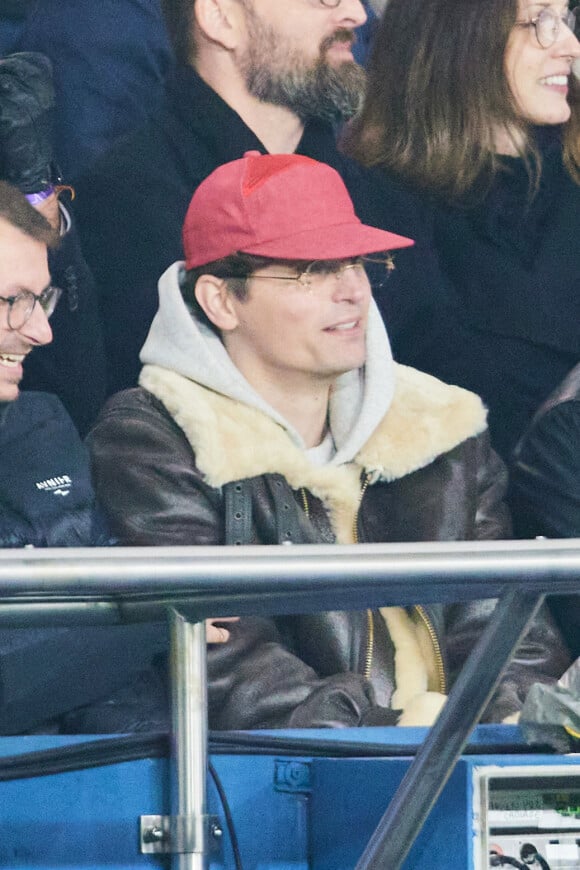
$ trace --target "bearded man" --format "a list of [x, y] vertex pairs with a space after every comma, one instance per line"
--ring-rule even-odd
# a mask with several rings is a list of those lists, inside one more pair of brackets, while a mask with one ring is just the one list
[[105, 155], [77, 185], [77, 211], [84, 252], [98, 282], [107, 350], [109, 393], [135, 384], [139, 370], [139, 354], [157, 306], [157, 279], [171, 263], [182, 258], [181, 229], [191, 194], [214, 169], [250, 151], [303, 154], [331, 165], [341, 174], [363, 220], [379, 222], [378, 198], [389, 197], [389, 228], [414, 237], [417, 243], [415, 250], [400, 252], [390, 294], [399, 283], [416, 285], [431, 268], [422, 261], [420, 221], [407, 194], [394, 187], [386, 192], [371, 172], [359, 168], [338, 153], [335, 140], [336, 125], [356, 113], [363, 97], [366, 76], [351, 54], [357, 28], [367, 20], [361, 0], [288, 0], [282, 4], [264, 0], [163, 0], [166, 19], [178, 65], [168, 84], [163, 106], [145, 126]]

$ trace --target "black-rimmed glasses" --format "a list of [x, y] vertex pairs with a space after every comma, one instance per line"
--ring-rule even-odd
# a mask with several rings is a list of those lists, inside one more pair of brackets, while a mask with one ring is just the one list
[[15, 295], [7, 297], [0, 297], [0, 304], [8, 304], [8, 312], [7, 319], [9, 328], [13, 330], [20, 330], [30, 318], [38, 302], [48, 319], [53, 314], [62, 292], [60, 288], [49, 285], [38, 296], [29, 290], [23, 290]]

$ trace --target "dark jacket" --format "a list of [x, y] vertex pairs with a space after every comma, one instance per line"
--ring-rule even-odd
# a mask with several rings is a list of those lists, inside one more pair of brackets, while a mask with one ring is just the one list
[[106, 546], [111, 539], [104, 520], [97, 509], [90, 477], [87, 451], [72, 422], [56, 396], [34, 392], [23, 392], [17, 401], [3, 404], [0, 425], [0, 453], [3, 458], [0, 468], [0, 547], [39, 547]]
[[[97, 509], [89, 471], [88, 453], [57, 397], [30, 391], [2, 408], [0, 426], [0, 542], [1, 548], [103, 546], [110, 543], [110, 535], [102, 516]], [[97, 626], [13, 629], [0, 625], [0, 734], [17, 734], [32, 730], [58, 730], [57, 718], [77, 707], [95, 702], [113, 693], [150, 665], [151, 661], [167, 644], [166, 632], [161, 626]]]
[[[542, 536], [550, 538], [580, 537], [580, 366], [576, 366], [539, 410], [517, 445], [511, 470], [511, 498], [517, 519], [516, 532], [523, 538]], [[554, 596], [550, 603], [574, 656], [580, 655], [580, 595], [574, 596]]]
[[[508, 462], [516, 443], [536, 411], [580, 359], [580, 263], [577, 240], [580, 230], [580, 188], [564, 169], [557, 131], [545, 132], [541, 143], [543, 170], [539, 192], [530, 199], [529, 178], [522, 160], [506, 157], [492, 189], [480, 201], [459, 205], [436, 204], [425, 196], [425, 209], [435, 208], [434, 241], [441, 272], [432, 274], [428, 299], [411, 294], [397, 298], [399, 308], [387, 322], [396, 358], [477, 393], [489, 408], [489, 424], [493, 448]], [[421, 320], [413, 322], [412, 316], [418, 305], [423, 306], [431, 328], [425, 329]]]
[[[119, 144], [93, 166], [92, 170], [76, 184], [76, 207], [83, 250], [96, 279], [99, 291], [109, 371], [109, 394], [135, 384], [140, 370], [139, 354], [157, 307], [157, 280], [172, 262], [183, 258], [181, 231], [188, 204], [198, 184], [218, 166], [239, 158], [249, 150], [266, 151], [262, 143], [235, 112], [189, 68], [180, 68], [169, 80], [165, 103], [146, 126]], [[396, 252], [396, 268], [384, 292], [388, 315], [396, 314], [397, 302], [412, 293], [415, 299], [421, 299], [436, 269], [431, 248], [423, 240], [429, 237], [429, 215], [417, 207], [415, 197], [405, 187], [369, 170], [361, 169], [337, 151], [334, 131], [328, 123], [308, 122], [297, 152], [334, 166], [344, 179], [361, 220], [415, 238], [416, 247]], [[411, 320], [429, 329], [418, 300]]]
[[53, 338], [51, 343], [37, 349], [27, 360], [22, 385], [22, 389], [52, 393], [58, 396], [73, 420], [80, 434], [84, 436], [96, 418], [106, 398], [106, 364], [100, 314], [94, 279], [83, 257], [75, 227], [72, 223], [56, 249], [49, 251], [49, 266], [52, 283], [62, 290], [63, 294], [51, 319]]
[[[107, 405], [90, 437], [96, 486], [116, 535], [127, 545], [219, 545], [225, 543], [338, 543], [433, 540], [475, 540], [508, 536], [509, 522], [502, 500], [505, 481], [503, 468], [488, 446], [484, 410], [475, 396], [439, 383], [410, 369], [398, 368], [395, 398], [386, 416], [351, 464], [316, 469], [276, 423], [256, 409], [247, 408], [170, 371], [147, 365], [141, 379], [145, 387], [118, 394]], [[279, 619], [243, 619], [233, 627], [231, 641], [209, 651], [210, 725], [219, 728], [350, 726], [393, 722], [392, 707], [404, 708], [405, 722], [424, 721], [427, 680], [418, 650], [409, 636], [409, 626], [415, 619], [427, 629], [436, 674], [430, 690], [444, 694], [494, 606], [490, 601], [458, 606], [417, 608], [409, 614], [398, 608], [384, 608], [380, 613], [336, 612]], [[535, 624], [505, 676], [487, 715], [496, 722], [519, 708], [530, 682], [559, 676], [569, 659], [545, 614]], [[179, 418], [179, 426], [167, 409], [168, 405]], [[233, 498], [243, 503], [230, 511]]]

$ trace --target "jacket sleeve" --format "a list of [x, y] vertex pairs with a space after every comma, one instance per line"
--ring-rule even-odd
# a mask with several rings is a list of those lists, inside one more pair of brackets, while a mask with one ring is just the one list
[[575, 537], [580, 535], [580, 456], [578, 448], [580, 441], [580, 400], [576, 398], [554, 405], [533, 422], [522, 438], [515, 451], [511, 474], [510, 498], [513, 508], [517, 534], [522, 537], [535, 537], [539, 535], [554, 538]]
[[[549, 683], [559, 678], [569, 665], [570, 659], [569, 653], [547, 608], [542, 606], [508, 665], [483, 717], [483, 721], [499, 722], [520, 710], [530, 686], [535, 682]], [[487, 437], [478, 439], [478, 479], [479, 495], [475, 526], [477, 539], [509, 538], [511, 533], [510, 517], [504, 501], [507, 477], [504, 465], [491, 448]], [[446, 643], [447, 661], [452, 682], [482, 633], [488, 620], [493, 618], [496, 600], [488, 599], [453, 605], [446, 609]]]
[[477, 498], [474, 531], [474, 539], [481, 540], [509, 539], [512, 535], [512, 527], [510, 514], [505, 500], [508, 480], [506, 467], [500, 458], [491, 447], [488, 429], [474, 441], [476, 453], [475, 459], [477, 490]]
[[208, 652], [210, 726], [220, 729], [353, 727], [369, 723], [379, 725], [395, 724], [396, 716], [389, 710], [376, 706], [370, 685], [357, 673], [340, 673], [322, 679], [289, 649], [282, 642], [274, 621], [262, 618], [247, 618], [232, 626], [230, 642], [210, 648]]
[[[135, 390], [117, 396], [107, 406], [90, 437], [95, 484], [116, 536], [123, 545], [220, 545], [224, 543], [224, 525], [221, 493], [207, 485], [196, 468], [192, 451], [180, 430], [145, 391]], [[322, 679], [284, 644], [274, 620], [263, 618], [244, 618], [230, 627], [231, 637], [227, 643], [209, 646], [208, 654], [210, 725], [221, 729], [252, 728], [355, 726], [365, 723], [365, 716], [372, 716], [374, 724], [392, 724], [392, 712], [375, 707], [371, 687], [358, 674], [342, 673]], [[122, 407], [126, 396], [131, 407]]]
[[[532, 538], [540, 535], [551, 538], [580, 537], [580, 422], [580, 366], [576, 366], [554, 399], [549, 399], [522, 437], [515, 451], [511, 470], [510, 497], [517, 537]], [[574, 658], [580, 656], [580, 594], [549, 596], [548, 604]]]
[[[507, 666], [496, 690], [482, 718], [482, 722], [502, 722], [509, 716], [520, 711], [532, 683], [552, 683], [561, 677], [570, 664], [570, 655], [547, 607], [543, 604]], [[449, 668], [452, 682], [483, 631], [488, 619], [492, 619], [496, 602], [492, 598], [449, 607], [447, 614], [447, 651]]]

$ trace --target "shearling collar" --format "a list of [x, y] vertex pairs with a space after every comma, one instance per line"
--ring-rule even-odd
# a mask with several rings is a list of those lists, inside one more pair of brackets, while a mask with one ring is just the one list
[[353, 523], [358, 508], [361, 473], [372, 475], [373, 480], [393, 481], [428, 465], [437, 457], [486, 428], [486, 412], [479, 398], [466, 390], [445, 384], [433, 377], [397, 364], [395, 394], [388, 412], [353, 462], [342, 466], [313, 466], [280, 425], [258, 410], [214, 392], [178, 374], [157, 366], [147, 365], [142, 370], [140, 384], [162, 402], [170, 415], [183, 431], [193, 450], [197, 467], [204, 475], [209, 485], [218, 488], [232, 481], [273, 473], [282, 474], [295, 491], [303, 487], [323, 502], [329, 513], [338, 543], [351, 543]]

